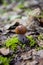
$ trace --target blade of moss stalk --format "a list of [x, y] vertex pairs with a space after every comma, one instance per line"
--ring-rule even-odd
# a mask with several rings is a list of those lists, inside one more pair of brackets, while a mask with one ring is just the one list
[[25, 49], [25, 46], [27, 45], [23, 44], [22, 47], [22, 49]]

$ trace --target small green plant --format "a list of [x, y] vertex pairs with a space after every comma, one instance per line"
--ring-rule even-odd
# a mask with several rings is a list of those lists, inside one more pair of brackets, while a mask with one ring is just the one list
[[9, 65], [9, 62], [11, 60], [6, 57], [0, 56], [0, 65]]
[[7, 40], [6, 41], [5, 43], [6, 47], [11, 48], [9, 49], [16, 50], [17, 48], [17, 43], [19, 43], [19, 41], [17, 37], [13, 37]]
[[31, 48], [33, 46], [37, 43], [36, 42], [32, 36], [27, 36], [28, 40], [29, 38], [30, 44], [29, 42]]

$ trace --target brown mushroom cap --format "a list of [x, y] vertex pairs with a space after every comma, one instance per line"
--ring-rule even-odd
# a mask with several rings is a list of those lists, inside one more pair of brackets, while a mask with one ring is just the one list
[[40, 20], [40, 24], [41, 22], [43, 25], [43, 18], [41, 18]]
[[15, 33], [18, 34], [25, 34], [27, 31], [26, 27], [22, 25], [20, 25], [15, 28]]

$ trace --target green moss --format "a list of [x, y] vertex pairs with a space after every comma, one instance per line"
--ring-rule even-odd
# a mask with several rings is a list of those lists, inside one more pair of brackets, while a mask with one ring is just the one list
[[36, 50], [38, 51], [43, 49], [43, 47], [38, 47], [37, 45]]
[[9, 61], [11, 60], [6, 57], [0, 56], [0, 65], [2, 64], [3, 65], [9, 65]]
[[[18, 39], [18, 37], [13, 37], [11, 38], [7, 40], [6, 39], [5, 46], [15, 51], [16, 49], [17, 51], [17, 47], [18, 45], [23, 49], [25, 49], [26, 44], [22, 44]], [[12, 58], [13, 59], [12, 57], [16, 56], [15, 55], [15, 54], [12, 55], [12, 56], [8, 58], [6, 57], [0, 56], [0, 64], [5, 65], [9, 65], [9, 64]], [[27, 36], [28, 40], [30, 40], [30, 43], [29, 43], [31, 47], [35, 45], [36, 43], [36, 42], [32, 36]]]
[[23, 44], [22, 47], [24, 50], [26, 45], [24, 44]]
[[26, 44], [21, 44], [21, 48], [24, 49], [25, 49]]
[[5, 44], [7, 48], [8, 47], [13, 50], [16, 50], [17, 48], [17, 43], [19, 43], [19, 41], [17, 37], [13, 37], [11, 38], [7, 40], [6, 40]]
[[25, 44], [23, 44], [19, 41], [17, 37], [13, 37], [11, 38], [7, 40], [6, 39], [5, 46], [15, 51], [17, 50], [17, 46], [19, 45], [23, 50], [25, 48]]
[[36, 42], [32, 36], [27, 36], [28, 40], [29, 38], [30, 44], [29, 42], [31, 48], [33, 46], [37, 43]]
[[[18, 39], [17, 37], [13, 37], [11, 38], [7, 40], [6, 39], [5, 46], [15, 51], [17, 50], [17, 46], [19, 45], [22, 49], [25, 48], [26, 44], [22, 44]], [[27, 36], [27, 37], [30, 42], [29, 45], [30, 43], [30, 47], [33, 47], [36, 43], [36, 42], [32, 36]]]

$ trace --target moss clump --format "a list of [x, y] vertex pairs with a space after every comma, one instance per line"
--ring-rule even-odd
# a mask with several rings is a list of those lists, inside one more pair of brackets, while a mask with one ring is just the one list
[[11, 49], [15, 51], [17, 50], [17, 46], [19, 45], [22, 49], [24, 49], [26, 45], [20, 42], [17, 37], [13, 37], [5, 41], [5, 45], [6, 47]]
[[[26, 45], [21, 43], [18, 39], [17, 37], [13, 37], [7, 40], [6, 41], [5, 43], [6, 47], [7, 47], [13, 50], [17, 50], [17, 46], [20, 45], [22, 48], [25, 48]], [[27, 36], [27, 39], [31, 42], [29, 43], [31, 48], [33, 46], [37, 43], [36, 42], [32, 36]], [[20, 43], [21, 44], [19, 44], [19, 43]]]
[[27, 36], [27, 37], [30, 42], [29, 45], [30, 43], [30, 47], [34, 46], [36, 43], [36, 42], [32, 36]]
[[0, 65], [9, 65], [9, 62], [11, 60], [6, 57], [0, 56]]
[[9, 49], [16, 50], [17, 48], [17, 43], [19, 43], [19, 41], [17, 37], [13, 37], [7, 40], [6, 41], [5, 43], [6, 47], [11, 48]]

